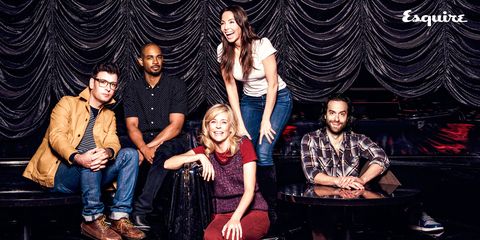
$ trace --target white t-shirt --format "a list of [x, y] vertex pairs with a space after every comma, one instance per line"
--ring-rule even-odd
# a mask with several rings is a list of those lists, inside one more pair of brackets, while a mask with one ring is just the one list
[[[243, 76], [243, 71], [238, 59], [235, 59], [233, 70], [233, 76], [235, 80], [243, 82], [243, 93], [249, 96], [258, 97], [263, 95], [267, 93], [268, 83], [265, 74], [264, 67], [262, 61], [270, 55], [275, 53], [276, 49], [272, 45], [268, 38], [261, 38], [263, 39], [253, 41], [253, 55], [253, 66], [252, 70], [249, 75], [244, 81]], [[286, 86], [286, 84], [278, 74], [278, 90], [284, 89]], [[223, 48], [222, 43], [217, 47], [217, 59], [220, 63]]]

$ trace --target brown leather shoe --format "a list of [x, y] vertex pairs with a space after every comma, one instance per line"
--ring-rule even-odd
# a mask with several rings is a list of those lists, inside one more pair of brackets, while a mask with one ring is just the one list
[[101, 240], [122, 240], [122, 237], [117, 233], [111, 229], [105, 221], [105, 216], [100, 217], [94, 221], [90, 222], [82, 222], [81, 225], [81, 233], [84, 235], [94, 239]]
[[111, 228], [123, 237], [128, 239], [131, 240], [138, 240], [143, 239], [147, 236], [143, 232], [135, 227], [128, 218], [122, 218], [118, 220], [111, 220]]

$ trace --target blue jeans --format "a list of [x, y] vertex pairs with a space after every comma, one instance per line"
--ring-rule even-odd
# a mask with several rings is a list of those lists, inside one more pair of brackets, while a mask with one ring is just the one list
[[293, 105], [290, 91], [286, 88], [285, 88], [277, 92], [277, 98], [270, 120], [271, 125], [276, 134], [272, 143], [269, 143], [266, 137], [263, 137], [261, 144], [258, 145], [261, 122], [266, 102], [266, 94], [259, 97], [254, 97], [243, 94], [240, 103], [242, 117], [246, 128], [252, 139], [252, 141], [256, 149], [257, 156], [258, 158], [257, 165], [262, 166], [273, 166], [274, 164], [272, 156], [274, 146], [281, 135], [284, 128], [290, 117]]
[[115, 220], [128, 216], [132, 209], [132, 202], [135, 185], [138, 173], [138, 153], [135, 149], [129, 148], [124, 148], [119, 151], [117, 158], [113, 161], [110, 161], [104, 169], [95, 172], [78, 165], [68, 165], [61, 163], [56, 173], [54, 183], [53, 191], [67, 193], [71, 193], [82, 192], [82, 197], [83, 207], [82, 214], [86, 221], [92, 221], [102, 215], [104, 210], [104, 205], [101, 201], [101, 196], [102, 188], [116, 180], [117, 182], [117, 189], [113, 200], [113, 204], [110, 209], [111, 213], [110, 217]]

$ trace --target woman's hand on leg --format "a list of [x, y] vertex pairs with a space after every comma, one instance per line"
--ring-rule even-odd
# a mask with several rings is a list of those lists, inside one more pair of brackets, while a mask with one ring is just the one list
[[239, 220], [230, 219], [224, 226], [222, 229], [222, 236], [226, 239], [238, 240], [242, 239], [242, 229], [241, 224]]
[[270, 121], [265, 121], [265, 120], [261, 122], [260, 132], [259, 139], [259, 144], [261, 144], [264, 136], [268, 141], [270, 143], [272, 143], [275, 137], [276, 132], [274, 130], [271, 126], [271, 125]]

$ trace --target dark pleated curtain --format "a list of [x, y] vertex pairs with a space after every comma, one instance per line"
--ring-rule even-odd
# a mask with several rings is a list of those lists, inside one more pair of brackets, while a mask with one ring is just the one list
[[[404, 97], [418, 97], [442, 87], [461, 103], [480, 107], [480, 4], [477, 0], [383, 1], [360, 0], [342, 1], [281, 0], [272, 1], [168, 0], [110, 0], [106, 1], [80, 0], [24, 0], [2, 0], [0, 6], [0, 101], [0, 135], [9, 138], [27, 137], [47, 120], [52, 107], [62, 96], [78, 94], [86, 86], [93, 64], [104, 61], [115, 61], [122, 67], [121, 85], [116, 97], [121, 104], [124, 89], [142, 76], [135, 62], [140, 46], [149, 41], [158, 43], [163, 47], [166, 61], [165, 68], [185, 81], [188, 87], [189, 109], [193, 112], [202, 105], [226, 101], [226, 95], [215, 55], [220, 36], [218, 14], [225, 5], [238, 4], [245, 8], [257, 33], [271, 39], [278, 52], [279, 72], [290, 87], [297, 102], [318, 102], [331, 93], [346, 91], [358, 78], [360, 70], [364, 68], [387, 90]], [[403, 11], [411, 9], [417, 15], [441, 14], [444, 10], [451, 14], [465, 14], [466, 23], [437, 23], [430, 27], [423, 23], [405, 23], [401, 21]]]

